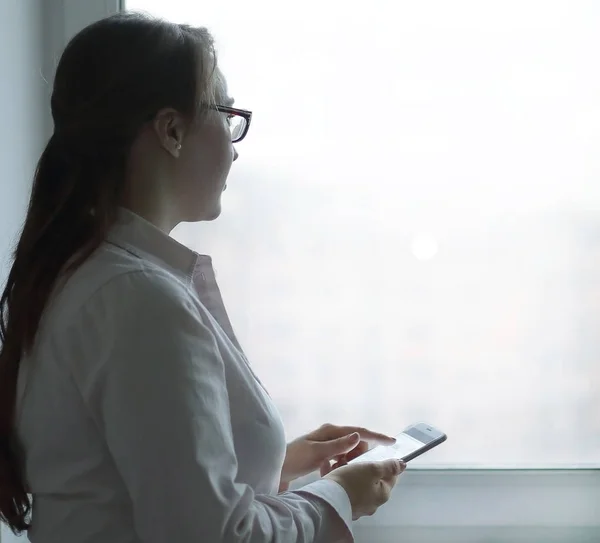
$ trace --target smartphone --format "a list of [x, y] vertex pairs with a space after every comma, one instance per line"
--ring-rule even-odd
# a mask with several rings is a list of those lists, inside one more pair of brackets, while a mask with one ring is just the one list
[[377, 446], [358, 457], [350, 461], [349, 463], [384, 460], [392, 458], [398, 458], [404, 462], [408, 462], [437, 446], [447, 440], [447, 435], [431, 425], [424, 423], [418, 423], [408, 427], [395, 437], [396, 443], [389, 446]]

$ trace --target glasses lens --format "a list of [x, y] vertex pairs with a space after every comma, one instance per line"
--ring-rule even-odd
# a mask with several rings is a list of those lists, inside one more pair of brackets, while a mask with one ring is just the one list
[[246, 120], [244, 117], [237, 115], [233, 115], [230, 119], [230, 128], [232, 140], [234, 142], [239, 140], [244, 134], [246, 127]]

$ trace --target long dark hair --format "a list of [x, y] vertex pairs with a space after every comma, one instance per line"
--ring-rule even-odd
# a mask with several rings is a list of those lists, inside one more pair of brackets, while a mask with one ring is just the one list
[[116, 219], [117, 210], [123, 201], [126, 163], [132, 145], [142, 126], [162, 108], [172, 107], [191, 119], [198, 119], [213, 85], [216, 61], [212, 40], [206, 29], [174, 24], [139, 14], [121, 13], [94, 23], [75, 36], [67, 46], [57, 67], [51, 101], [54, 131], [38, 163], [25, 223], [14, 253], [14, 258], [0, 302], [0, 512], [0, 517], [16, 534], [29, 528], [31, 506], [23, 470], [23, 459], [17, 451], [14, 419], [18, 373], [21, 359], [31, 348], [44, 310], [59, 276], [73, 271], [99, 247]]

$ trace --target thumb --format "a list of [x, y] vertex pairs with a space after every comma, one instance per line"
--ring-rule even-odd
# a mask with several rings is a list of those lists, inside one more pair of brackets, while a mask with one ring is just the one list
[[354, 432], [354, 433], [324, 442], [317, 442], [319, 449], [325, 458], [326, 457], [330, 459], [338, 455], [344, 454], [350, 451], [356, 447], [360, 441], [360, 436], [358, 432]]
[[381, 462], [381, 479], [389, 479], [396, 476], [401, 474], [406, 468], [406, 464], [398, 459], [389, 459]]

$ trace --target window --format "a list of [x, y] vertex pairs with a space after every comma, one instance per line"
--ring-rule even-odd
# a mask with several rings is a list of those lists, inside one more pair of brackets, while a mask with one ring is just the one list
[[600, 81], [592, 53], [600, 47], [596, 31], [600, 9], [589, 4], [546, 2], [374, 2], [238, 0], [190, 4], [183, 0], [128, 0], [126, 7], [208, 27], [216, 36], [221, 64], [239, 105], [255, 111], [251, 135], [238, 146], [241, 157], [232, 170], [222, 217], [214, 224], [179, 227], [174, 236], [199, 250], [213, 253], [238, 334], [283, 412], [290, 433], [296, 434], [328, 420], [355, 421], [394, 432], [417, 420], [426, 420], [448, 431], [449, 443], [418, 460], [419, 466], [510, 467], [573, 467], [600, 463], [600, 344], [596, 338], [600, 325], [600, 193], [594, 176], [600, 169]]
[[[487, 1], [371, 2], [242, 0], [189, 3], [182, 0], [127, 0], [126, 5], [177, 21], [208, 26], [216, 37], [221, 63], [237, 106], [254, 111], [250, 134], [238, 147], [241, 157], [232, 170], [221, 218], [214, 223], [179, 227], [174, 237], [213, 257], [230, 316], [251, 360], [279, 406], [291, 436], [326, 421], [362, 423], [392, 433], [421, 418], [445, 429], [449, 442], [413, 464], [390, 503], [373, 518], [358, 523], [358, 541], [399, 541], [399, 525], [407, 541], [480, 541], [488, 533], [499, 541], [596, 541], [600, 533], [600, 472], [592, 470], [600, 465], [600, 297], [600, 189], [596, 179], [600, 166], [600, 78], [593, 53], [600, 48], [600, 7], [590, 2], [527, 0]], [[84, 0], [66, 6], [66, 36], [120, 3], [116, 0]]]

